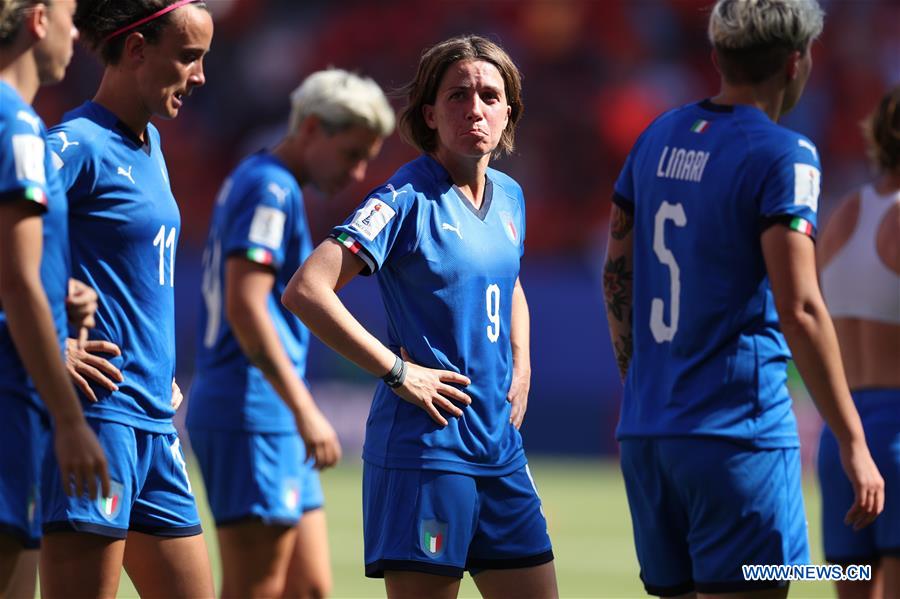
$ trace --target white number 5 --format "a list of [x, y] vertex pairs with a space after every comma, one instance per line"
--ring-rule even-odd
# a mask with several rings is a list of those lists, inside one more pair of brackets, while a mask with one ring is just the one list
[[500, 327], [500, 290], [498, 284], [490, 284], [486, 290], [486, 304], [487, 316], [490, 323], [486, 328], [488, 340], [494, 344], [499, 339]]
[[669, 313], [669, 325], [665, 324], [663, 319], [664, 303], [663, 298], [653, 298], [651, 304], [650, 327], [653, 336], [657, 344], [672, 340], [678, 328], [680, 305], [680, 269], [672, 252], [666, 247], [664, 238], [666, 221], [671, 220], [677, 227], [685, 227], [687, 220], [682, 204], [673, 204], [663, 201], [655, 215], [655, 224], [653, 242], [653, 249], [660, 262], [668, 267], [670, 272], [670, 291], [671, 301]]

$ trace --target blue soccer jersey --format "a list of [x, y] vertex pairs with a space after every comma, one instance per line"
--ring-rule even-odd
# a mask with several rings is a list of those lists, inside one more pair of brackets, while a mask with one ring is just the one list
[[811, 236], [815, 232], [820, 173], [817, 149], [808, 139], [772, 122], [762, 111], [747, 105], [721, 106], [705, 101], [684, 106], [659, 117], [638, 139], [616, 183], [614, 201], [634, 216], [633, 357], [626, 381], [618, 437], [705, 435], [731, 438], [761, 448], [798, 446], [796, 426], [786, 385], [786, 367], [790, 354], [779, 326], [760, 241], [761, 234], [770, 223], [781, 222]]
[[148, 123], [145, 143], [101, 105], [89, 101], [65, 115], [62, 123], [51, 129], [49, 143], [55, 154], [61, 180], [68, 196], [71, 231], [70, 241], [74, 275], [94, 288], [99, 293], [99, 306], [91, 338], [109, 341], [121, 347], [122, 356], [109, 359], [125, 377], [114, 393], [94, 384], [98, 402], [83, 400], [86, 416], [125, 424], [149, 432], [166, 433], [173, 432], [171, 397], [175, 366], [174, 265], [180, 222], [180, 213], [172, 193], [156, 127]]
[[512, 357], [510, 341], [511, 300], [524, 247], [525, 219], [524, 199], [519, 184], [504, 174], [489, 168], [482, 206], [477, 211], [452, 182], [446, 170], [433, 159], [425, 155], [401, 168], [384, 187], [378, 188], [344, 224], [334, 229], [333, 236], [366, 262], [368, 272], [376, 272], [388, 320], [388, 346], [397, 353], [404, 347], [414, 362], [422, 366], [459, 372], [470, 378], [471, 384], [465, 390], [473, 399], [460, 418], [448, 417], [448, 426], [441, 428], [421, 409], [399, 398], [385, 384], [378, 385], [367, 423], [364, 459], [380, 467], [438, 469], [474, 475], [505, 475], [522, 467], [525, 461], [520, 434], [509, 421], [510, 407], [506, 397], [512, 378]]
[[[65, 303], [70, 266], [68, 236], [67, 205], [46, 147], [47, 132], [41, 119], [11, 86], [0, 80], [0, 202], [29, 201], [41, 205], [43, 212], [43, 245], [41, 261], [41, 278], [59, 337], [61, 356], [63, 350], [67, 324]], [[12, 398], [16, 401], [26, 400], [43, 409], [43, 405], [35, 393], [17, 353], [8, 329], [6, 315], [0, 308], [0, 398]]]
[[204, 258], [196, 372], [192, 385], [187, 419], [190, 428], [266, 432], [297, 432], [292, 413], [258, 368], [250, 364], [240, 347], [224, 315], [224, 280], [225, 262], [231, 256], [238, 256], [269, 267], [274, 271], [275, 281], [267, 302], [267, 308], [280, 340], [299, 377], [304, 377], [310, 331], [279, 301], [288, 281], [311, 252], [312, 246], [300, 187], [292, 174], [283, 163], [270, 153], [258, 153], [244, 160], [224, 183], [218, 197], [212, 218]]

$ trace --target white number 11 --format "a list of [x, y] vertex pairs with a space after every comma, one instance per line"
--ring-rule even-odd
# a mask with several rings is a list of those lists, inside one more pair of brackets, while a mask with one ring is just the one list
[[169, 285], [174, 287], [174, 267], [175, 245], [176, 230], [173, 226], [169, 231], [168, 237], [166, 234], [166, 226], [162, 224], [153, 242], [154, 247], [159, 246], [159, 285], [165, 285], [164, 250], [169, 248]]

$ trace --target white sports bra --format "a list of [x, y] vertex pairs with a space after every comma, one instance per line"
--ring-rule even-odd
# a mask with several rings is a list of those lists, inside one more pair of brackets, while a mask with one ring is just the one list
[[859, 211], [856, 226], [849, 239], [823, 270], [821, 276], [822, 291], [829, 311], [833, 317], [859, 318], [896, 324], [900, 324], [900, 276], [889, 269], [877, 254], [876, 235], [884, 216], [895, 204], [900, 203], [900, 192], [884, 196], [878, 195], [870, 184], [860, 191]]

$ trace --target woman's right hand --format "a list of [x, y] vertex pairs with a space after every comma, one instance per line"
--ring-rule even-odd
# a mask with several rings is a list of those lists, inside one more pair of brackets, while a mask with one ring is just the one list
[[303, 411], [302, 417], [297, 418], [298, 431], [304, 443], [308, 459], [313, 459], [315, 469], [321, 470], [333, 466], [341, 459], [342, 449], [336, 432], [328, 420], [314, 404], [310, 403]]
[[844, 522], [856, 531], [872, 523], [883, 510], [884, 506], [884, 481], [877, 467], [872, 458], [865, 441], [840, 447], [840, 457], [843, 468], [853, 488], [855, 497], [854, 502], [845, 516]]
[[108, 497], [110, 493], [110, 481], [105, 454], [94, 433], [81, 416], [71, 422], [56, 422], [54, 433], [54, 448], [58, 462], [64, 491], [68, 496], [80, 497], [86, 492], [91, 499], [97, 498], [99, 492], [101, 497]]
[[467, 386], [471, 383], [469, 378], [461, 374], [450, 371], [426, 368], [418, 365], [411, 361], [405, 349], [401, 348], [401, 357], [407, 364], [407, 372], [406, 377], [402, 385], [393, 389], [394, 393], [406, 401], [424, 410], [438, 425], [445, 426], [449, 423], [440, 411], [442, 411], [456, 417], [462, 416], [463, 412], [453, 401], [460, 403], [466, 406], [471, 405], [471, 398], [464, 392], [450, 385], [452, 383]]

